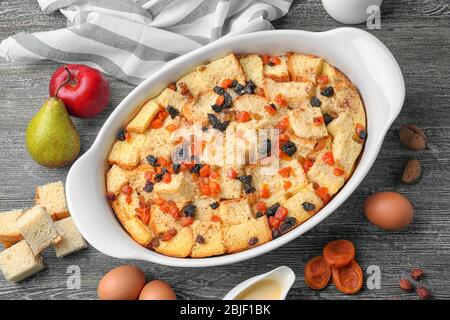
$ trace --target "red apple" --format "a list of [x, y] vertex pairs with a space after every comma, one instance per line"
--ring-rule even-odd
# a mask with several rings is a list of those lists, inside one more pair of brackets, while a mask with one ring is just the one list
[[109, 83], [99, 71], [88, 66], [75, 64], [68, 64], [57, 69], [52, 76], [49, 85], [49, 92], [50, 96], [57, 96], [64, 102], [70, 115], [81, 118], [93, 118], [102, 111], [106, 107], [110, 100], [110, 92]]

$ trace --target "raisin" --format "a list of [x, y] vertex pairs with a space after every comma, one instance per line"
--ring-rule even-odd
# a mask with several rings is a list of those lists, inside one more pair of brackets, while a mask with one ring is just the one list
[[232, 104], [232, 97], [226, 92], [225, 91], [223, 95], [224, 97], [224, 102], [222, 106], [224, 109], [228, 109], [231, 108]]
[[210, 202], [210, 207], [213, 209], [217, 209], [219, 207], [219, 203], [216, 201], [211, 203]]
[[189, 205], [184, 206], [182, 210], [183, 212], [186, 217], [194, 217], [196, 212], [196, 206], [192, 204], [187, 204]]
[[256, 190], [256, 188], [249, 184], [244, 184], [244, 191], [246, 194], [250, 194], [255, 192]]
[[144, 191], [148, 193], [152, 192], [154, 188], [154, 184], [150, 181], [146, 181], [145, 185], [143, 189]]
[[254, 94], [255, 91], [257, 87], [255, 83], [251, 80], [247, 81], [246, 80], [245, 91], [246, 93], [250, 94]]
[[200, 170], [201, 170], [204, 165], [202, 164], [198, 164], [200, 163], [196, 164], [192, 167], [190, 171], [192, 172], [190, 173], [196, 173], [198, 174]]
[[173, 119], [181, 113], [175, 108], [171, 105], [168, 105], [166, 109], [167, 109], [167, 111], [171, 117]]
[[125, 129], [121, 128], [118, 133], [117, 136], [117, 140], [122, 141], [124, 141], [126, 139], [126, 135], [127, 133]]
[[157, 163], [158, 158], [152, 155], [150, 155], [146, 157], [147, 162], [154, 167], [158, 167], [161, 165]]
[[367, 137], [367, 131], [363, 130], [361, 130], [359, 134], [359, 136], [361, 140], [365, 140]]
[[252, 176], [250, 175], [243, 175], [245, 176], [240, 176], [239, 175], [238, 180], [244, 184], [251, 184], [252, 182]]
[[154, 180], [155, 178], [155, 182], [160, 182], [162, 180], [163, 176], [163, 174], [161, 173], [157, 174], [156, 173]]
[[319, 107], [321, 106], [321, 102], [315, 95], [310, 101], [311, 105], [314, 107]]
[[283, 224], [282, 222], [279, 228], [281, 234], [284, 234], [291, 230], [293, 227], [294, 226], [290, 223], [283, 222]]
[[289, 156], [292, 156], [297, 150], [297, 149], [296, 145], [292, 142], [291, 141], [287, 141], [281, 146], [281, 150], [286, 154]]
[[156, 248], [159, 247], [160, 243], [160, 240], [156, 237], [154, 238], [153, 238], [151, 242], [151, 246], [152, 248]]
[[238, 84], [237, 80], [234, 79], [232, 82], [231, 86], [229, 87], [233, 88], [236, 87], [237, 83]]
[[280, 206], [280, 204], [278, 203], [276, 203], [271, 206], [267, 208], [266, 213], [266, 214], [268, 217], [273, 216], [275, 215], [277, 211]]
[[257, 211], [255, 215], [256, 218], [260, 218], [264, 215], [261, 211]]
[[324, 114], [323, 116], [325, 124], [327, 124], [327, 125], [334, 120], [333, 117], [332, 117], [328, 114]]
[[205, 132], [209, 131], [208, 130], [208, 128], [206, 127], [202, 127], [202, 131]]
[[334, 90], [333, 87], [329, 86], [327, 87], [321, 91], [321, 95], [325, 96], [326, 97], [330, 97], [334, 94]]
[[199, 234], [198, 236], [197, 234], [196, 241], [196, 242], [200, 244], [204, 244], [205, 243], [205, 239], [204, 236], [203, 236]]
[[284, 223], [288, 224], [292, 226], [296, 226], [295, 225], [297, 221], [295, 217], [287, 217], [284, 219]]
[[277, 228], [272, 230], [272, 235], [274, 239], [280, 237], [282, 235], [279, 229]]
[[225, 89], [219, 86], [215, 86], [213, 90], [214, 90], [215, 93], [219, 95], [223, 95], [225, 91]]
[[237, 84], [234, 89], [235, 93], [241, 96], [242, 95], [246, 93], [245, 87], [238, 83]]
[[107, 194], [107, 199], [110, 201], [115, 201], [117, 197], [116, 196], [114, 193], [111, 192]]
[[213, 128], [218, 130], [224, 132], [228, 126], [230, 122], [228, 121], [220, 122], [220, 120], [213, 114], [207, 114], [208, 120], [211, 125]]
[[271, 67], [275, 65], [273, 62], [270, 61], [266, 64]]
[[223, 112], [221, 111], [223, 110], [222, 106], [216, 105], [218, 104], [214, 104], [212, 105], [211, 106], [212, 110], [216, 112], [217, 113]]
[[259, 240], [257, 237], [253, 237], [248, 240], [248, 245], [253, 246], [257, 244]]
[[172, 164], [172, 169], [175, 174], [179, 173], [181, 168], [181, 164], [175, 163]]
[[302, 203], [302, 206], [305, 211], [314, 211], [315, 209], [315, 205], [311, 203], [307, 202], [303, 202], [305, 203]]

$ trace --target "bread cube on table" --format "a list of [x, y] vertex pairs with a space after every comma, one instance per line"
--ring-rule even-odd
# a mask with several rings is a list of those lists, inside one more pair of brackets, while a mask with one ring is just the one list
[[0, 213], [0, 242], [5, 246], [3, 247], [8, 247], [17, 242], [23, 239], [22, 235], [16, 226], [16, 220], [23, 215], [23, 210], [13, 210], [6, 212]]
[[58, 231], [62, 235], [62, 240], [57, 243], [53, 245], [57, 258], [63, 257], [75, 252], [83, 249], [87, 247], [87, 245], [84, 239], [81, 235], [76, 226], [71, 216], [70, 217], [60, 220], [55, 223]]
[[23, 240], [0, 252], [0, 268], [6, 280], [13, 282], [19, 282], [44, 269], [42, 258], [40, 256], [36, 256], [29, 245], [25, 240]]
[[38, 255], [40, 252], [51, 244], [59, 242], [61, 238], [51, 217], [43, 207], [37, 205], [23, 214], [17, 221], [16, 225], [18, 229], [28, 243], [34, 255]]
[[65, 218], [71, 215], [70, 214], [66, 202], [64, 187], [62, 182], [59, 181], [40, 186], [36, 188], [35, 199], [35, 204], [43, 207], [51, 216], [53, 220], [57, 220]]

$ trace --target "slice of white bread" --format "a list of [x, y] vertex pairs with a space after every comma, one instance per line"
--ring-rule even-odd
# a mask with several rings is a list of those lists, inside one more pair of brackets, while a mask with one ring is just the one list
[[241, 84], [245, 84], [245, 75], [239, 62], [235, 55], [231, 53], [224, 57], [213, 61], [205, 65], [199, 67], [194, 71], [188, 74], [177, 81], [177, 87], [180, 88], [180, 83], [185, 83], [190, 93], [195, 97], [209, 89], [211, 89], [216, 85], [220, 85], [222, 81], [226, 79], [235, 80]]
[[262, 218], [247, 220], [249, 221], [236, 225], [231, 225], [223, 228], [223, 235], [226, 249], [228, 253], [238, 252], [257, 246], [261, 245], [271, 240], [272, 240], [272, 233], [269, 226], [267, 216], [260, 217]]
[[144, 133], [149, 126], [151, 122], [161, 108], [157, 101], [153, 100], [150, 100], [143, 105], [141, 109], [138, 113], [126, 127], [126, 130], [130, 132], [140, 133]]
[[245, 75], [247, 81], [251, 80], [259, 87], [263, 87], [264, 83], [264, 66], [262, 60], [257, 54], [251, 54], [244, 57], [239, 60]]
[[226, 200], [221, 202], [218, 214], [223, 225], [227, 226], [232, 225], [237, 225], [246, 222], [254, 218], [253, 217], [249, 201], [247, 198], [243, 198], [239, 200]]
[[199, 258], [211, 256], [218, 255], [225, 253], [225, 248], [222, 234], [221, 225], [219, 222], [205, 221], [195, 221], [192, 226], [194, 245], [192, 249], [191, 256], [193, 258]]
[[[307, 220], [320, 210], [323, 206], [321, 199], [316, 195], [312, 184], [307, 184], [309, 185], [301, 190], [285, 201], [280, 204], [288, 210], [288, 216], [296, 218], [296, 225], [300, 224]], [[308, 203], [314, 205], [314, 210], [309, 211], [305, 210], [303, 203]], [[309, 206], [304, 206], [307, 208]]]
[[150, 225], [154, 233], [158, 236], [162, 235], [170, 230], [176, 230], [176, 235], [169, 240], [165, 241], [159, 237], [158, 237], [157, 246], [153, 245], [154, 251], [167, 255], [178, 257], [186, 257], [190, 255], [194, 244], [193, 232], [191, 227], [182, 227], [171, 215], [160, 210], [159, 207], [154, 205], [151, 209]]
[[3, 242], [4, 246], [13, 244], [23, 239], [22, 235], [16, 226], [16, 220], [23, 215], [23, 210], [14, 210], [6, 212], [0, 213], [0, 241]]
[[[316, 107], [312, 107], [307, 104], [303, 104], [295, 109], [289, 111], [288, 116], [290, 127], [298, 137], [302, 138], [311, 139], [319, 139], [328, 135], [327, 129], [324, 120], [322, 113], [320, 109]], [[318, 122], [314, 121], [318, 120]]]
[[323, 62], [324, 60], [322, 58], [311, 55], [300, 54], [298, 53], [293, 53], [288, 57], [287, 61], [287, 65], [291, 81], [300, 81], [308, 80], [316, 83], [317, 76], [321, 73]]
[[53, 245], [55, 252], [56, 256], [59, 258], [63, 257], [75, 252], [83, 249], [87, 247], [87, 245], [84, 239], [81, 235], [76, 226], [71, 216], [64, 219], [60, 220], [55, 223], [58, 231], [62, 236], [62, 240], [57, 243]]
[[112, 193], [116, 195], [121, 191], [122, 187], [126, 185], [128, 182], [128, 178], [126, 173], [123, 169], [118, 166], [114, 164], [113, 164], [111, 168], [107, 171], [106, 176], [106, 189], [107, 193]]
[[264, 88], [266, 96], [270, 100], [274, 100], [277, 95], [281, 94], [286, 101], [287, 101], [288, 105], [294, 108], [302, 104], [302, 103], [309, 102], [311, 98], [315, 92], [315, 87], [313, 83], [309, 81], [305, 82], [278, 82], [271, 79], [266, 78], [265, 81]]
[[16, 222], [16, 226], [30, 246], [34, 255], [38, 255], [41, 251], [53, 243], [57, 243], [61, 240], [61, 236], [57, 231], [55, 224], [46, 210], [42, 206], [37, 205], [24, 213]]
[[117, 140], [114, 144], [110, 153], [108, 157], [108, 162], [110, 165], [115, 164], [119, 165], [123, 169], [129, 170], [133, 169], [139, 165], [140, 159], [140, 150], [146, 136], [143, 134], [131, 133], [127, 134], [131, 136], [123, 141]]
[[266, 64], [264, 66], [264, 76], [269, 78], [278, 82], [286, 82], [290, 81], [290, 79], [287, 64], [287, 60], [285, 56], [279, 56], [281, 57], [277, 57], [280, 59], [280, 63], [276, 65], [272, 65]]
[[185, 172], [181, 172], [177, 174], [172, 176], [170, 183], [166, 183], [162, 181], [155, 184], [153, 192], [158, 196], [166, 200], [171, 200], [180, 205], [184, 204], [190, 200], [194, 193], [195, 189], [195, 185]]
[[51, 183], [41, 186], [37, 187], [35, 193], [35, 204], [42, 206], [51, 216], [53, 220], [57, 220], [65, 218], [71, 215], [70, 214], [66, 203], [64, 187], [62, 181]]
[[347, 113], [342, 113], [339, 117], [333, 120], [327, 127], [329, 132], [333, 137], [332, 146], [332, 151], [337, 165], [344, 169], [344, 174], [347, 178], [352, 172], [357, 159], [362, 149], [362, 144], [354, 140], [353, 137], [355, 135], [356, 129], [351, 116]]
[[17, 283], [44, 269], [42, 258], [39, 256], [35, 256], [31, 248], [25, 240], [23, 240], [0, 252], [0, 268], [6, 280]]
[[137, 193], [133, 192], [131, 196], [131, 202], [128, 204], [126, 195], [120, 193], [116, 200], [112, 202], [112, 206], [116, 215], [121, 223], [125, 229], [134, 240], [143, 246], [148, 246], [151, 242], [154, 236], [154, 234], [150, 227], [141, 221], [141, 220], [137, 215], [136, 209], [139, 208], [139, 199]]

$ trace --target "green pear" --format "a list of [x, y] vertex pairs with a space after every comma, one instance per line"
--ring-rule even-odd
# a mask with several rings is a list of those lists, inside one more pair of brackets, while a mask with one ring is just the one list
[[30, 121], [26, 130], [26, 147], [33, 160], [42, 165], [49, 168], [62, 167], [74, 161], [79, 153], [80, 149], [80, 138], [72, 121], [62, 100], [56, 97], [49, 97], [39, 110]]

